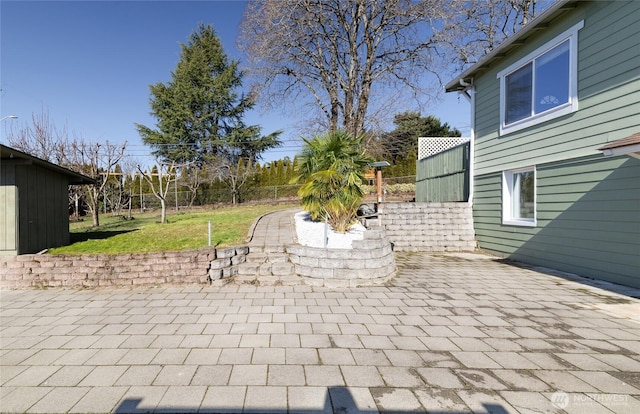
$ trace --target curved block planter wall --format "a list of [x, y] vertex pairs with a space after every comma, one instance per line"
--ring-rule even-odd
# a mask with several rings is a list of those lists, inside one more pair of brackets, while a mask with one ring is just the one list
[[27, 255], [0, 257], [0, 287], [15, 288], [42, 287], [76, 287], [121, 286], [171, 284], [203, 284], [220, 278], [234, 275], [237, 271], [237, 265], [244, 262], [249, 250], [247, 246], [175, 252], [107, 255]]
[[396, 265], [391, 242], [386, 237], [383, 229], [373, 229], [365, 232], [363, 240], [353, 240], [351, 249], [332, 249], [318, 248], [299, 245], [290, 245], [286, 247], [289, 259], [294, 265], [294, 272], [300, 277], [303, 283], [315, 286], [336, 287], [352, 287], [384, 283], [396, 275]]

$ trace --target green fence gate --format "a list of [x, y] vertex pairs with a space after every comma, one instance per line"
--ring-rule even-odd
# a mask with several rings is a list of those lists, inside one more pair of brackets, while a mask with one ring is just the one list
[[469, 181], [470, 153], [470, 143], [466, 142], [417, 161], [416, 178], [416, 202], [457, 202], [468, 201], [470, 185]]

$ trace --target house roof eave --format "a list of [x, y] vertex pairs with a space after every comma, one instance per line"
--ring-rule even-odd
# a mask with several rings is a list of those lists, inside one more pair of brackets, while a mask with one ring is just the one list
[[509, 55], [510, 51], [521, 46], [527, 39], [538, 31], [543, 30], [549, 27], [550, 22], [567, 12], [574, 9], [578, 6], [579, 0], [559, 0], [530, 22], [477, 62], [445, 85], [445, 92], [464, 91], [470, 87], [465, 85], [473, 84], [473, 78], [479, 74], [487, 70], [497, 61]]

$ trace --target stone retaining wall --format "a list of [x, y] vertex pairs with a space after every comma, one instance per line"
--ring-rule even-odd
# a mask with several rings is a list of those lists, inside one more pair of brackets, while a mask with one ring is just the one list
[[241, 246], [217, 249], [206, 249], [190, 251], [108, 255], [63, 255], [37, 254], [14, 256], [0, 256], [0, 287], [13, 288], [44, 287], [79, 287], [153, 285], [166, 283], [177, 284], [203, 284], [220, 278], [234, 275], [238, 264], [244, 262], [248, 251], [248, 246]]
[[391, 242], [387, 238], [383, 229], [372, 229], [365, 231], [363, 240], [353, 240], [351, 249], [340, 249], [320, 248], [298, 245], [290, 245], [286, 247], [289, 259], [294, 265], [294, 272], [302, 278], [302, 282], [310, 285], [336, 288], [341, 287], [351, 287], [376, 284], [385, 282], [395, 276], [397, 270]]
[[395, 251], [453, 252], [464, 251], [472, 251], [476, 249], [475, 231], [473, 225], [472, 206], [466, 202], [427, 202], [423, 203], [417, 202], [395, 203], [382, 203], [381, 212], [381, 222], [389, 239], [393, 242]]

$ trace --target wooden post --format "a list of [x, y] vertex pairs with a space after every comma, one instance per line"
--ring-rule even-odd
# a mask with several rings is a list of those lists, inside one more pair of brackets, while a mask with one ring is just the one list
[[390, 162], [385, 161], [374, 162], [368, 165], [376, 169], [376, 173], [377, 195], [377, 199], [376, 210], [378, 218], [379, 223], [381, 226], [381, 217], [382, 209], [381, 207], [383, 195], [382, 184], [382, 168], [390, 166]]
[[382, 203], [382, 168], [380, 167], [376, 167], [376, 172], [377, 192], [377, 199], [378, 203]]

